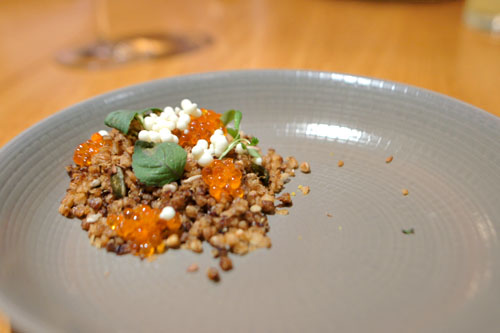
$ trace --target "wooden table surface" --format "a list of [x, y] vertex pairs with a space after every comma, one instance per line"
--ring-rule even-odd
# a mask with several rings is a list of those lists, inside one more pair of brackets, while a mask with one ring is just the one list
[[[106, 11], [100, 10], [100, 22], [107, 22], [106, 35], [113, 37], [133, 32], [160, 31], [189, 36], [208, 35], [212, 43], [191, 52], [157, 60], [137, 62], [104, 70], [89, 70], [64, 67], [54, 61], [54, 56], [58, 50], [87, 43], [96, 37], [96, 26], [95, 10], [104, 0], [13, 0], [2, 0], [0, 4], [0, 140], [0, 147], [30, 126], [64, 108], [93, 96], [118, 88], [154, 79], [192, 73], [236, 69], [279, 68], [324, 70], [370, 76], [402, 82], [436, 91], [457, 98], [500, 116], [500, 38], [466, 27], [462, 21], [463, 1], [409, 3], [398, 1], [273, 0], [226, 0], [142, 1], [108, 0]], [[6, 321], [0, 315], [0, 332]]]

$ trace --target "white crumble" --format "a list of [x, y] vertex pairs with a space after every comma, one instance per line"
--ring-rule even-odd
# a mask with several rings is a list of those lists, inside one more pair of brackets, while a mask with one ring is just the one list
[[163, 208], [159, 216], [161, 220], [162, 219], [165, 220], [169, 220], [175, 217], [176, 212], [175, 212], [174, 208], [170, 206], [167, 206]]
[[188, 132], [188, 127], [192, 119], [200, 117], [202, 115], [202, 111], [197, 106], [197, 104], [192, 102], [188, 99], [183, 99], [181, 102], [181, 108], [177, 107], [174, 108], [170, 106], [165, 107], [159, 115], [152, 113], [144, 118], [144, 130], [140, 131], [138, 136], [139, 140], [158, 143], [163, 142], [171, 142], [178, 143], [179, 138], [171, 132], [177, 129], [187, 134]]
[[106, 136], [109, 136], [109, 132], [105, 130], [101, 130], [98, 132], [102, 137]]
[[245, 153], [245, 149], [243, 147], [241, 143], [238, 143], [236, 146], [235, 150], [237, 154], [243, 154]]

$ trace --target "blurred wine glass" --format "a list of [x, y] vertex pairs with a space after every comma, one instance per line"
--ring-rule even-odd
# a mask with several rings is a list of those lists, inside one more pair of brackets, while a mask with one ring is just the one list
[[[205, 35], [184, 35], [168, 32], [144, 32], [138, 31], [117, 36], [113, 31], [111, 17], [114, 9], [126, 7], [127, 2], [114, 0], [91, 0], [94, 34], [94, 40], [87, 44], [73, 48], [64, 49], [56, 53], [56, 60], [63, 65], [91, 69], [105, 68], [140, 60], [159, 58], [192, 51], [210, 43], [210, 38]], [[129, 8], [127, 14], [116, 20], [122, 20], [121, 24], [133, 26], [133, 22], [138, 14], [138, 10], [134, 12], [133, 6], [155, 6], [154, 2], [148, 1], [144, 2], [134, 1], [128, 1]], [[148, 21], [146, 17], [142, 22]]]
[[498, 34], [500, 33], [500, 0], [466, 0], [464, 8], [464, 19], [467, 24], [472, 27], [484, 30], [490, 31], [491, 33]]

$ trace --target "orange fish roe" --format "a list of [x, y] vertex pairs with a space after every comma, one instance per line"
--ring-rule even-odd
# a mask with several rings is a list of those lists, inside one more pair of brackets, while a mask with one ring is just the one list
[[203, 139], [209, 142], [211, 137], [215, 130], [222, 128], [225, 134], [227, 132], [223, 124], [220, 119], [221, 115], [211, 110], [201, 109], [202, 113], [200, 117], [193, 119], [189, 125], [186, 134], [182, 131], [178, 130], [172, 131], [179, 139], [179, 144], [183, 147], [192, 147], [197, 144], [198, 140]]
[[174, 218], [167, 220], [159, 219], [160, 209], [154, 209], [147, 205], [143, 204], [131, 209], [126, 209], [123, 214], [117, 215], [109, 215], [107, 219], [107, 223], [123, 240], [131, 242], [131, 252], [142, 257], [148, 257], [155, 253], [156, 248], [161, 253], [162, 244], [163, 240], [162, 233], [166, 230], [173, 232], [178, 231], [181, 226], [180, 214], [176, 214]]
[[111, 145], [111, 139], [105, 139], [98, 133], [94, 133], [89, 140], [83, 143], [79, 144], [75, 150], [73, 158], [74, 163], [80, 166], [90, 166], [92, 157], [97, 154], [100, 148], [106, 145]]
[[232, 196], [233, 198], [242, 197], [244, 193], [240, 186], [241, 186], [242, 174], [240, 170], [236, 168], [232, 159], [227, 158], [222, 160], [215, 160], [210, 164], [202, 169], [202, 178], [205, 183], [209, 185], [209, 194], [218, 201], [220, 201], [223, 195]]

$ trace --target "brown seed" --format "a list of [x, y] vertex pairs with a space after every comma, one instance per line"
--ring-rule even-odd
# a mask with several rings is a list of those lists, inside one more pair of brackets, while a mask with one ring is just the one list
[[220, 259], [220, 263], [219, 263], [222, 270], [227, 271], [231, 270], [233, 267], [232, 262], [230, 258], [226, 256], [221, 256]]
[[273, 214], [275, 211], [275, 207], [273, 201], [263, 200], [262, 199], [261, 204], [262, 210], [264, 213]]
[[341, 160], [339, 160], [338, 163], [338, 167], [343, 167], [344, 166], [344, 162]]
[[194, 252], [199, 253], [203, 252], [203, 249], [201, 241], [198, 239], [191, 239], [187, 241], [187, 244], [188, 248]]
[[386, 158], [386, 163], [391, 163], [393, 159], [393, 156], [392, 155]]
[[224, 235], [222, 234], [216, 234], [209, 239], [209, 243], [213, 246], [218, 248], [222, 248], [225, 246], [225, 242]]
[[191, 264], [189, 267], [188, 265], [187, 272], [194, 272], [198, 271], [199, 267], [196, 263]]
[[286, 209], [280, 209], [282, 210], [278, 210], [275, 212], [279, 215], [288, 215], [289, 213], [290, 212]]
[[212, 248], [211, 253], [214, 258], [218, 258], [220, 255], [220, 251], [217, 249], [213, 249]]
[[304, 195], [305, 195], [309, 194], [310, 190], [310, 187], [308, 186], [303, 186], [301, 189], [301, 190], [303, 194]]
[[330, 218], [333, 216], [332, 214], [328, 213], [326, 213], [326, 216]]
[[166, 239], [165, 244], [168, 248], [177, 248], [180, 244], [180, 240], [177, 234], [172, 234]]
[[260, 212], [262, 209], [262, 207], [258, 205], [253, 205], [250, 207], [250, 211], [254, 213]]
[[243, 255], [249, 252], [249, 248], [248, 243], [242, 241], [236, 244], [235, 245], [232, 249], [232, 253], [233, 252], [236, 254]]
[[288, 167], [289, 167], [293, 169], [297, 169], [299, 165], [298, 166], [298, 161], [292, 156], [290, 156], [286, 158], [286, 163], [287, 161]]
[[220, 280], [220, 278], [218, 270], [214, 267], [210, 267], [207, 271], [207, 277], [211, 280], [215, 282], [219, 282]]
[[232, 247], [239, 241], [238, 238], [235, 233], [231, 232], [230, 233], [226, 233], [224, 237], [225, 237], [225, 243], [230, 247]]
[[409, 192], [407, 189], [403, 189], [402, 192], [403, 195], [406, 196], [410, 193]]
[[304, 173], [309, 173], [311, 172], [309, 163], [307, 162], [302, 162], [300, 165], [300, 171]]
[[280, 196], [276, 198], [276, 199], [280, 201], [282, 206], [290, 206], [293, 204], [292, 201], [290, 193], [286, 192]]

